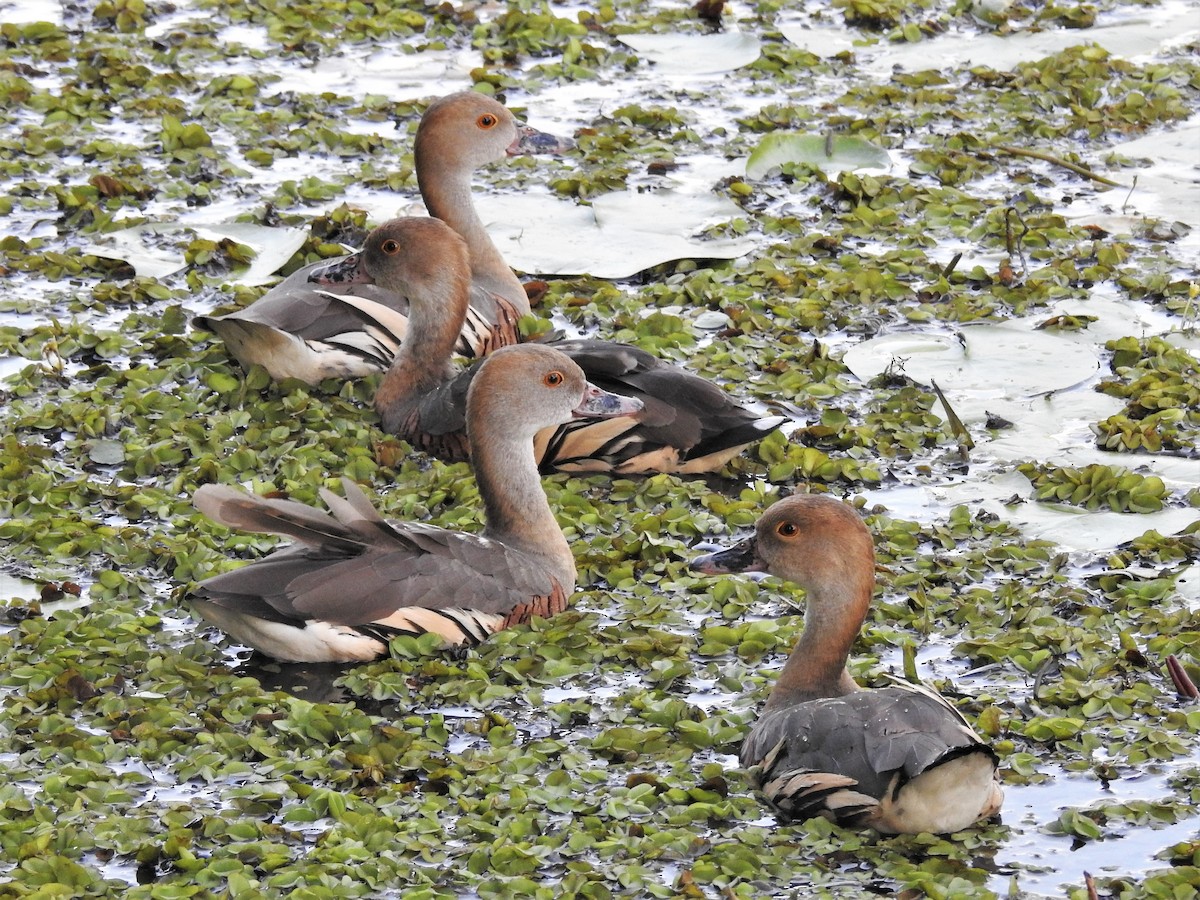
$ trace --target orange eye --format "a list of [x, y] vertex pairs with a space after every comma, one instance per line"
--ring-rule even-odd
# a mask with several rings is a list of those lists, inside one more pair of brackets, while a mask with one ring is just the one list
[[789, 521], [786, 521], [779, 524], [776, 529], [777, 534], [783, 537], [790, 537], [794, 536], [799, 532], [799, 528], [794, 523]]
[[394, 240], [390, 239], [384, 241], [381, 245], [382, 252], [388, 255], [393, 255], [399, 252], [401, 248], [400, 244]]
[[555, 387], [560, 385], [564, 382], [564, 377], [562, 373], [558, 371], [551, 371], [544, 376], [543, 381], [544, 384], [549, 387]]
[[490, 129], [498, 123], [498, 119], [495, 115], [489, 114], [481, 114], [477, 120], [477, 125], [484, 129]]

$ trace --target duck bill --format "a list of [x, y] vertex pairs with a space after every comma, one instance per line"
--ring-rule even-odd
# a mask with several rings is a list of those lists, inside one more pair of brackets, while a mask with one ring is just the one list
[[708, 575], [766, 572], [765, 564], [759, 556], [756, 537], [752, 536], [727, 549], [700, 556], [691, 562], [690, 567], [693, 571]]
[[510, 156], [523, 155], [559, 155], [571, 149], [575, 146], [573, 141], [540, 131], [528, 126], [520, 126], [518, 130], [518, 136], [506, 149], [506, 153]]
[[310, 272], [308, 278], [309, 283], [328, 285], [373, 284], [374, 280], [366, 271], [365, 267], [362, 263], [362, 255], [357, 253], [352, 255], [333, 261]]
[[573, 411], [574, 418], [609, 418], [634, 415], [642, 410], [644, 404], [639, 400], [605, 391], [588, 383], [582, 401]]

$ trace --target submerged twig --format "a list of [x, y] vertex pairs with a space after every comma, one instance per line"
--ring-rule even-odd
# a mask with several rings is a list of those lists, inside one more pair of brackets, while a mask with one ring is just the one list
[[1036, 700], [1040, 691], [1043, 681], [1048, 674], [1057, 664], [1057, 660], [1053, 654], [1043, 661], [1034, 674], [1034, 682], [1032, 690], [1032, 697]]
[[1069, 162], [1061, 158], [1045, 152], [1007, 145], [996, 145], [993, 149], [1013, 155], [1031, 157], [1063, 167], [1075, 173], [1100, 183], [1114, 187], [1121, 187], [1120, 183], [1097, 174], [1083, 166]]
[[[1014, 255], [1020, 264], [1022, 281], [1028, 275], [1028, 268], [1023, 249], [1023, 241], [1029, 230], [1028, 226], [1019, 212], [1010, 206], [1005, 211], [1005, 225], [1006, 249], [1010, 262]], [[1020, 231], [1014, 236], [1014, 230], [1012, 226], [1012, 219], [1015, 215], [1020, 226]]]
[[1138, 176], [1135, 172], [1128, 193], [1123, 201], [1121, 209], [1123, 214], [1125, 214], [1127, 208], [1133, 193], [1136, 188], [1138, 181]]

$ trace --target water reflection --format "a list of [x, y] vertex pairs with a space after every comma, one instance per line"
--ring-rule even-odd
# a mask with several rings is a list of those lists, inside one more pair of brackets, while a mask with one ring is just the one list
[[363, 698], [358, 697], [335, 682], [350, 667], [340, 664], [295, 664], [281, 663], [255, 652], [241, 662], [234, 670], [234, 675], [255, 678], [266, 691], [281, 691], [313, 703], [337, 703], [354, 702], [361, 706]]
[[1181, 841], [1194, 840], [1200, 828], [1200, 815], [1167, 825], [1107, 826], [1104, 839], [1083, 842], [1069, 835], [1052, 835], [1043, 830], [1067, 808], [1084, 809], [1095, 804], [1163, 800], [1169, 803], [1175, 795], [1164, 776], [1140, 776], [1104, 782], [1094, 778], [1063, 774], [1060, 769], [1054, 777], [1042, 784], [1005, 787], [1004, 822], [1013, 830], [998, 859], [1002, 870], [994, 876], [987, 887], [1006, 897], [1014, 881], [1021, 897], [1062, 896], [1062, 885], [1081, 885], [1084, 871], [1098, 877], [1116, 876], [1137, 877], [1168, 865], [1154, 858], [1164, 850]]

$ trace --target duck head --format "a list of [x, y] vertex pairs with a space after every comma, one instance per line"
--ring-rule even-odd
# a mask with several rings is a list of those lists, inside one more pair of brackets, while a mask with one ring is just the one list
[[843, 579], [847, 568], [873, 570], [874, 555], [870, 533], [855, 510], [845, 503], [823, 495], [797, 494], [776, 502], [758, 519], [754, 535], [728, 549], [704, 555], [692, 561], [691, 569], [706, 575], [755, 572], [764, 572], [807, 588]]
[[608, 418], [633, 415], [643, 409], [640, 401], [605, 391], [589, 383], [578, 365], [560, 351], [540, 344], [521, 344], [497, 350], [484, 360], [472, 382], [468, 394], [468, 432], [485, 418], [490, 422], [503, 422], [506, 430], [517, 431], [531, 439], [540, 429], [567, 422], [575, 418]]
[[440, 98], [429, 105], [421, 120], [415, 142], [415, 152], [418, 157], [428, 158], [457, 159], [464, 168], [475, 169], [510, 156], [529, 154], [560, 154], [575, 146], [572, 141], [519, 124], [511, 112], [504, 105], [492, 98], [473, 91], [463, 91]]
[[317, 284], [376, 284], [389, 292], [409, 296], [417, 289], [429, 294], [431, 286], [456, 278], [469, 278], [470, 268], [468, 250], [462, 238], [441, 220], [427, 217], [404, 217], [389, 221], [371, 231], [361, 251], [313, 270], [307, 280]]

